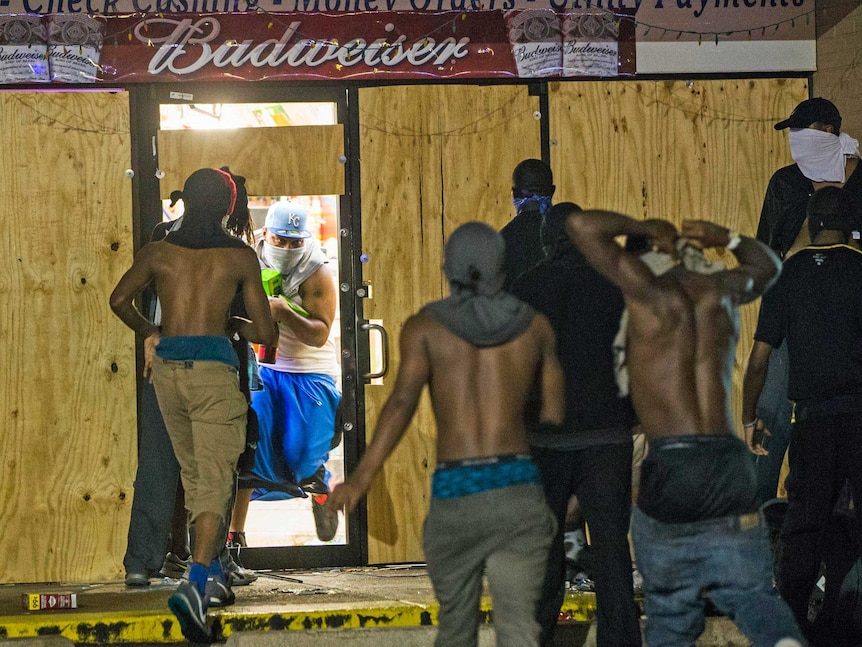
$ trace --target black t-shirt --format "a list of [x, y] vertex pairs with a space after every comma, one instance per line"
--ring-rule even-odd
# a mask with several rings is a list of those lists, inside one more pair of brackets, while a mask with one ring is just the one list
[[755, 339], [777, 348], [786, 338], [789, 356], [789, 396], [790, 400], [823, 399], [843, 395], [862, 395], [862, 252], [848, 245], [808, 246], [787, 260], [778, 281], [763, 297]]
[[[805, 177], [797, 165], [793, 164], [782, 168], [775, 172], [769, 182], [762, 207], [756, 238], [767, 245], [783, 258], [794, 242], [806, 218], [807, 203], [814, 192], [812, 181]], [[859, 225], [862, 226], [862, 163], [859, 163], [844, 186], [844, 190], [854, 208]]]
[[520, 276], [512, 286], [512, 293], [548, 317], [557, 339], [558, 356], [564, 373], [566, 409], [564, 431], [572, 432], [618, 428], [631, 428], [635, 422], [634, 412], [628, 398], [619, 398], [614, 369], [612, 343], [618, 331], [624, 303], [620, 290], [592, 268], [574, 248], [570, 246], [566, 252], [540, 263]]
[[544, 251], [541, 241], [542, 216], [537, 205], [529, 202], [500, 232], [505, 242], [503, 269], [505, 275], [504, 286], [508, 290], [518, 277], [544, 259]]

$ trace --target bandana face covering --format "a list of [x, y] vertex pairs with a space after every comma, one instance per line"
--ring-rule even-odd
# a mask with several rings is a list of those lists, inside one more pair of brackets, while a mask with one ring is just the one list
[[545, 214], [551, 206], [552, 199], [550, 196], [532, 195], [533, 196], [518, 198], [513, 198], [512, 202], [518, 214], [525, 205], [531, 202], [537, 203], [540, 215], [544, 216]]
[[272, 245], [264, 241], [263, 249], [264, 259], [267, 263], [283, 275], [288, 274], [299, 264], [306, 252], [305, 246], [298, 248], [283, 248]]
[[845, 179], [845, 155], [852, 155], [859, 156], [858, 141], [843, 133], [839, 136], [830, 133], [809, 128], [791, 130], [789, 134], [789, 141], [792, 157], [799, 167], [805, 177], [815, 182], [838, 182], [843, 183]]

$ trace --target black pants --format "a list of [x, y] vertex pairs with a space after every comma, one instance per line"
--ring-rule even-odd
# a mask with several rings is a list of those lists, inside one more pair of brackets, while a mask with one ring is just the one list
[[566, 511], [571, 494], [576, 495], [589, 529], [591, 540], [591, 553], [595, 560], [594, 574], [597, 605], [597, 647], [625, 647], [642, 645], [638, 611], [633, 599], [632, 566], [627, 536], [630, 523], [631, 505], [632, 441], [569, 451], [533, 447], [533, 456], [539, 468], [547, 501], [558, 522], [558, 531], [551, 546], [543, 589], [536, 617], [541, 626], [541, 644], [547, 645], [553, 636], [564, 596], [565, 572], [564, 534]]
[[[819, 417], [798, 421], [794, 424], [789, 451], [790, 472], [786, 482], [788, 505], [781, 532], [783, 548], [778, 570], [779, 593], [789, 605], [802, 629], [816, 645], [841, 644], [845, 629], [834, 623], [834, 611], [837, 594], [846, 575], [859, 554], [858, 541], [860, 536], [858, 507], [862, 500], [862, 412]], [[856, 508], [856, 515], [851, 524], [850, 541], [839, 542], [845, 548], [839, 553], [838, 543], [832, 540], [834, 533], [834, 510], [845, 481], [849, 483]], [[826, 594], [814, 628], [810, 626], [807, 616], [810, 595], [818, 577], [821, 561], [827, 563]]]

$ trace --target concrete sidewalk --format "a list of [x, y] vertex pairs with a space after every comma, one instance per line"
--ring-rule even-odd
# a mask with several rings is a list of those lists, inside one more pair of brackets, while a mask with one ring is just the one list
[[[437, 606], [427, 574], [423, 566], [403, 565], [373, 568], [344, 568], [289, 572], [261, 572], [259, 580], [248, 586], [235, 588], [237, 603], [223, 609], [211, 609], [209, 614], [216, 639], [232, 647], [292, 647], [338, 645], [356, 647], [407, 647], [432, 645], [436, 632]], [[177, 621], [167, 608], [167, 599], [176, 587], [176, 580], [154, 581], [150, 586], [131, 590], [122, 583], [0, 585], [0, 645], [59, 647], [64, 644], [187, 644], [181, 634]], [[570, 591], [566, 596], [555, 646], [578, 646], [595, 644], [595, 598], [592, 592]], [[706, 632], [698, 643], [700, 647], [730, 647], [750, 645], [726, 618], [708, 618]], [[22, 593], [76, 593], [77, 608], [54, 611], [26, 611], [22, 606]], [[483, 598], [482, 606], [486, 625], [482, 627], [480, 645], [494, 645], [489, 598]]]

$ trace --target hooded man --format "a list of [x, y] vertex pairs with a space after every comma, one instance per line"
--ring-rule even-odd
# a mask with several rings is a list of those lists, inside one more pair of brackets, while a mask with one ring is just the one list
[[371, 442], [354, 473], [330, 495], [329, 506], [355, 508], [410, 424], [424, 386], [428, 385], [437, 426], [437, 465], [432, 481], [432, 500], [425, 524], [424, 547], [429, 574], [440, 605], [437, 647], [476, 645], [483, 574], [487, 576], [493, 601], [497, 644], [515, 647], [537, 647], [540, 627], [534, 618], [550, 544], [557, 525], [544, 500], [537, 469], [529, 455], [523, 410], [535, 382], [541, 383], [541, 419], [548, 433], [553, 433], [563, 418], [562, 373], [556, 355], [554, 334], [546, 317], [502, 290], [503, 239], [484, 223], [469, 222], [454, 231], [446, 244], [444, 268], [452, 296], [429, 304], [407, 320], [400, 335], [400, 364], [393, 392], [381, 411]]

